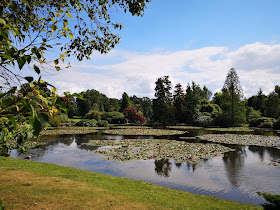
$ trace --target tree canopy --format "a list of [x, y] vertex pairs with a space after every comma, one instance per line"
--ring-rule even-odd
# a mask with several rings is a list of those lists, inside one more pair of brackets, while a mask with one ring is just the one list
[[[49, 84], [41, 80], [42, 70], [49, 69], [54, 69], [58, 71], [69, 66], [64, 64], [69, 56], [73, 56], [79, 60], [88, 59], [95, 50], [101, 53], [106, 53], [117, 45], [120, 40], [120, 36], [115, 33], [115, 29], [122, 29], [123, 26], [113, 20], [111, 15], [116, 9], [139, 16], [143, 15], [146, 4], [151, 0], [63, 0], [59, 1], [49, 0], [2, 0], [0, 3], [0, 88], [2, 93], [0, 95], [0, 134], [1, 138], [0, 145], [0, 153], [6, 155], [14, 142], [18, 147], [22, 148], [24, 140], [25, 142], [37, 137], [52, 115], [58, 111], [58, 108], [63, 109], [67, 112], [65, 103], [69, 101], [68, 97], [81, 97], [76, 94], [71, 96], [69, 93], [65, 93], [65, 97], [58, 96], [56, 89]], [[23, 69], [31, 70], [39, 76], [35, 80], [33, 76], [23, 76], [19, 71]], [[48, 95], [41, 90], [43, 86], [47, 86], [51, 90]], [[58, 52], [51, 56], [45, 56], [48, 51]]]

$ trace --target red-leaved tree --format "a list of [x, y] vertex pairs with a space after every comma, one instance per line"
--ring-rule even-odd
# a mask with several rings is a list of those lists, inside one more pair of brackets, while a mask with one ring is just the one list
[[131, 122], [134, 123], [143, 124], [147, 121], [146, 117], [141, 114], [135, 106], [129, 106], [123, 110], [123, 112], [126, 118], [127, 119]]

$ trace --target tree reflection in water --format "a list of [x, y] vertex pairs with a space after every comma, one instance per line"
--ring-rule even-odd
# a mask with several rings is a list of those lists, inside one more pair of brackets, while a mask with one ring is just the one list
[[239, 184], [241, 171], [244, 167], [244, 163], [246, 155], [247, 156], [245, 148], [245, 146], [237, 146], [235, 147], [236, 151], [235, 152], [231, 152], [225, 153], [224, 157], [223, 158], [224, 163], [228, 178], [232, 185], [232, 186], [237, 187], [238, 187], [241, 185]]
[[264, 147], [254, 146], [255, 145], [250, 145], [248, 148], [249, 150], [253, 152], [258, 154], [262, 162], [264, 159]]
[[163, 159], [159, 160], [155, 160], [155, 172], [160, 176], [169, 177], [170, 175], [171, 170], [172, 166], [172, 163], [167, 159]]

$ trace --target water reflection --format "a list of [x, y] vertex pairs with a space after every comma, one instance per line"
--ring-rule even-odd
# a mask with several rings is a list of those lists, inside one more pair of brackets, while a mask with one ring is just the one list
[[229, 152], [225, 154], [223, 158], [224, 164], [228, 177], [229, 180], [234, 187], [239, 187], [240, 175], [241, 171], [244, 166], [245, 157], [247, 157], [246, 153], [245, 146], [237, 146], [235, 152]]
[[155, 172], [160, 176], [169, 177], [170, 175], [171, 170], [172, 166], [172, 162], [171, 164], [170, 160], [166, 159], [163, 159], [159, 160], [155, 160], [154, 165], [155, 163]]

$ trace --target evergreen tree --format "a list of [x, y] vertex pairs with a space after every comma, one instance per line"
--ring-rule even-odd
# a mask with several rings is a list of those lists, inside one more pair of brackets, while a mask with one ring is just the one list
[[274, 91], [271, 93], [270, 93], [266, 101], [265, 100], [264, 110], [264, 114], [266, 117], [277, 118], [279, 116], [280, 108], [280, 100], [277, 93]]
[[121, 107], [120, 111], [122, 112], [123, 110], [129, 106], [133, 105], [132, 104], [129, 97], [125, 91], [122, 95], [121, 103]]
[[155, 93], [155, 97], [156, 97], [153, 101], [153, 117], [155, 121], [165, 124], [170, 124], [174, 122], [174, 112], [172, 104], [172, 96], [171, 90], [172, 88], [170, 79], [169, 81], [169, 76], [165, 76], [161, 78], [158, 78], [156, 82]]
[[149, 120], [151, 120], [153, 115], [152, 102], [152, 100], [151, 99], [147, 97], [143, 97], [141, 103], [141, 109], [140, 109], [145, 117]]
[[239, 79], [235, 69], [231, 68], [228, 73], [222, 90], [222, 94], [221, 107], [223, 111], [224, 123], [224, 125], [233, 126], [240, 124], [245, 122], [245, 109], [244, 104], [241, 100], [243, 96], [243, 91], [241, 86], [240, 85]]
[[185, 121], [184, 110], [184, 105], [185, 95], [183, 91], [182, 85], [179, 82], [175, 87], [175, 89], [173, 97], [175, 112], [175, 120], [180, 123], [186, 122]]
[[200, 94], [201, 92], [201, 90], [199, 86], [194, 83], [193, 81], [191, 87], [188, 83], [186, 90], [185, 103], [185, 109], [184, 111], [186, 115], [186, 120], [188, 123], [193, 124], [195, 120], [198, 116], [198, 106], [200, 102], [201, 98]]

